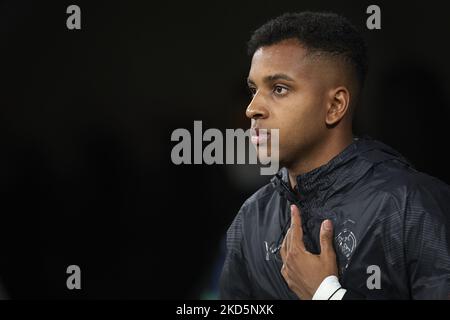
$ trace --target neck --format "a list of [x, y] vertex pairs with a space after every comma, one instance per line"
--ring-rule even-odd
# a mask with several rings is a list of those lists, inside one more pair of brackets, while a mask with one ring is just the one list
[[297, 183], [296, 177], [300, 175], [311, 171], [327, 163], [341, 152], [352, 143], [353, 139], [352, 131], [348, 133], [337, 135], [332, 135], [321, 142], [321, 144], [316, 146], [309, 152], [307, 156], [297, 160], [293, 165], [287, 167], [289, 175], [290, 184], [293, 189]]

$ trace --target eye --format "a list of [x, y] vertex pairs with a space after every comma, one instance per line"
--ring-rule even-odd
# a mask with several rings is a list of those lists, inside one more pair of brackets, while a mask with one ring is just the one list
[[257, 91], [255, 87], [249, 87], [249, 91], [250, 91], [252, 97], [256, 94], [256, 90]]
[[277, 95], [281, 96], [287, 94], [288, 90], [289, 89], [283, 86], [277, 85], [275, 86], [274, 87], [273, 92]]

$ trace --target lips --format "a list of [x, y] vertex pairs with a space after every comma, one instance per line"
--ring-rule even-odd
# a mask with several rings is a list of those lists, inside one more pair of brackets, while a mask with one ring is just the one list
[[256, 128], [251, 128], [250, 133], [251, 131], [251, 142], [255, 145], [267, 144], [267, 142], [270, 137], [270, 129], [266, 129], [258, 128], [254, 127]]

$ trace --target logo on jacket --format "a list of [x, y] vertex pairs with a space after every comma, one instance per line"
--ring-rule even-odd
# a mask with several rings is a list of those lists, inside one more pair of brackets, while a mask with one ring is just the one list
[[344, 229], [336, 236], [335, 240], [336, 239], [337, 246], [341, 252], [347, 259], [350, 257], [356, 246], [356, 238], [353, 232], [348, 229]]

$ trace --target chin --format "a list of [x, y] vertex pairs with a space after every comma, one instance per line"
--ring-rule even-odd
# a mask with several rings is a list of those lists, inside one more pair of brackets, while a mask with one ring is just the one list
[[[266, 145], [259, 145], [257, 149], [257, 157], [260, 163], [265, 164], [266, 164], [272, 160], [272, 155], [271, 148]], [[279, 150], [278, 157], [278, 162], [281, 166], [282, 160], [282, 158]], [[275, 153], [274, 153], [275, 155], [277, 154]]]
[[258, 147], [257, 152], [257, 156], [259, 161], [264, 161], [266, 159], [270, 159], [271, 155], [271, 151], [269, 149], [268, 151], [266, 147]]

